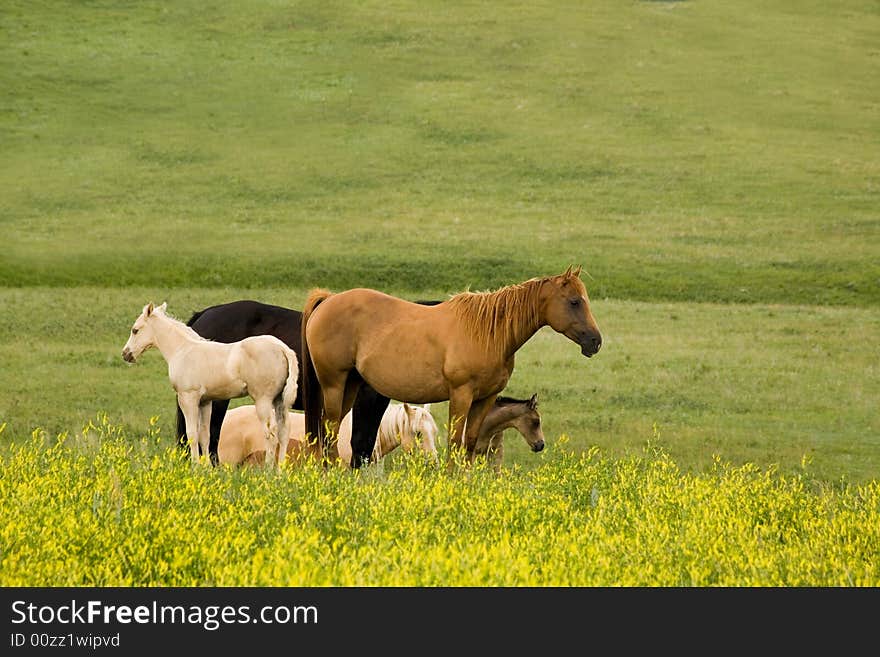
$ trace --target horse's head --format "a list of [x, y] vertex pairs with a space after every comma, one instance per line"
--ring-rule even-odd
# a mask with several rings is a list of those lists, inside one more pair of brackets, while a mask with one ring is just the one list
[[602, 337], [591, 311], [586, 289], [579, 277], [581, 270], [580, 266], [573, 270], [571, 266], [562, 274], [549, 278], [541, 291], [541, 299], [545, 322], [553, 329], [579, 345], [583, 355], [590, 357], [599, 351], [602, 343]]
[[404, 403], [403, 408], [407, 418], [407, 430], [401, 432], [401, 445], [406, 450], [410, 452], [417, 444], [425, 455], [436, 456], [437, 451], [436, 444], [437, 436], [439, 431], [436, 423], [429, 409], [429, 405], [421, 406], [414, 406]]
[[545, 446], [545, 440], [542, 428], [541, 417], [538, 411], [537, 395], [535, 393], [530, 399], [525, 402], [525, 411], [514, 419], [512, 426], [521, 433], [533, 452], [538, 452], [543, 450]]
[[141, 353], [150, 348], [156, 346], [154, 329], [150, 320], [157, 314], [164, 314], [166, 307], [166, 302], [157, 307], [152, 303], [148, 303], [145, 307], [132, 326], [130, 335], [122, 351], [122, 357], [126, 362], [134, 363]]

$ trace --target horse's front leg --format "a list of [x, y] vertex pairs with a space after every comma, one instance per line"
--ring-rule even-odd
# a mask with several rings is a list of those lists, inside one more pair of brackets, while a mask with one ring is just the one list
[[200, 415], [199, 404], [199, 397], [197, 393], [185, 392], [187, 393], [178, 393], [178, 404], [184, 417], [187, 440], [190, 452], [191, 462], [194, 464], [198, 463], [199, 453], [198, 454], [199, 422]]
[[486, 416], [493, 406], [498, 394], [473, 402], [469, 410], [465, 436], [465, 444], [467, 453], [468, 461], [473, 462], [475, 455], [475, 449], [480, 430]]
[[209, 451], [210, 437], [210, 428], [212, 409], [212, 402], [203, 400], [199, 404], [198, 444], [199, 443], [201, 457], [206, 459], [210, 463]]
[[467, 386], [462, 386], [452, 389], [449, 400], [448, 453], [448, 465], [451, 466], [463, 444], [467, 420], [473, 400], [473, 390]]

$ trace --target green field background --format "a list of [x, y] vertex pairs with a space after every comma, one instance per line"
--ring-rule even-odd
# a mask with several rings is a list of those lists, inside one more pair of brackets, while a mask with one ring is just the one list
[[[521, 350], [505, 395], [538, 396], [549, 452], [533, 455], [514, 433], [506, 434], [505, 469], [537, 473], [558, 446], [620, 460], [660, 447], [684, 474], [707, 474], [722, 462], [810, 478], [818, 487], [877, 482], [880, 461], [880, 10], [876, 2], [753, 1], [437, 2], [432, 1], [52, 2], [5, 0], [0, 7], [0, 394], [0, 452], [42, 430], [49, 438], [76, 433], [105, 414], [133, 440], [153, 435], [157, 456], [173, 442], [174, 398], [160, 354], [148, 352], [134, 368], [120, 358], [131, 325], [145, 303], [167, 301], [169, 313], [183, 320], [207, 305], [248, 298], [300, 309], [310, 288], [371, 287], [409, 299], [442, 299], [457, 292], [490, 290], [579, 265], [605, 343], [590, 361], [567, 339], [544, 327]], [[443, 403], [431, 407], [441, 428], [447, 420]]]
[[880, 466], [877, 342], [880, 337], [880, 41], [880, 16], [871, 2], [740, 2], [511, 3], [502, 12], [480, 3], [348, 2], [132, 2], [8, 2], [0, 13], [0, 148], [2, 354], [0, 416], [12, 432], [76, 430], [101, 410], [140, 428], [154, 414], [167, 426], [173, 401], [157, 353], [136, 371], [117, 358], [131, 323], [146, 301], [165, 302], [180, 319], [207, 305], [246, 297], [300, 309], [309, 287], [373, 287], [409, 298], [441, 298], [465, 289], [488, 290], [580, 264], [606, 344], [599, 357], [587, 363], [563, 337], [541, 332], [521, 353], [509, 394], [538, 393], [549, 437], [567, 433], [578, 445], [620, 450], [645, 443], [659, 424], [661, 438], [684, 466], [705, 464], [714, 451], [735, 461], [796, 466], [808, 455], [823, 477], [872, 478]]

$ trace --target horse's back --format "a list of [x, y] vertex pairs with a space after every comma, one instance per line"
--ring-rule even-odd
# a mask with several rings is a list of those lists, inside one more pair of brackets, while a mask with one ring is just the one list
[[234, 350], [230, 355], [229, 367], [241, 374], [243, 378], [251, 383], [264, 382], [266, 386], [281, 381], [286, 381], [290, 367], [290, 359], [294, 362], [294, 370], [298, 369], [295, 352], [276, 337], [268, 335], [257, 335], [248, 337], [232, 345]]
[[258, 358], [266, 356], [273, 356], [277, 354], [284, 354], [286, 356], [292, 351], [289, 346], [275, 336], [266, 334], [250, 336], [245, 338], [238, 343], [243, 350], [252, 358]]
[[309, 322], [328, 321], [338, 322], [344, 326], [356, 326], [363, 323], [372, 325], [396, 322], [402, 317], [420, 318], [425, 316], [436, 308], [438, 304], [428, 305], [410, 301], [368, 288], [356, 288], [333, 294], [323, 301], [313, 314]]
[[[441, 338], [447, 323], [443, 304], [428, 306], [408, 301], [371, 289], [357, 288], [329, 296], [317, 307], [308, 321], [306, 332], [311, 357], [318, 371], [339, 371], [356, 368], [366, 382], [387, 397], [417, 402], [442, 401], [446, 392], [440, 381], [444, 363], [445, 341]], [[412, 387], [422, 390], [415, 398], [406, 396]], [[415, 380], [414, 372], [423, 375], [425, 380]]]
[[294, 350], [299, 352], [300, 340], [301, 312], [275, 305], [267, 304], [252, 300], [240, 300], [209, 307], [195, 313], [188, 323], [200, 336], [216, 341], [228, 343], [240, 341], [250, 336], [266, 334], [275, 336]]

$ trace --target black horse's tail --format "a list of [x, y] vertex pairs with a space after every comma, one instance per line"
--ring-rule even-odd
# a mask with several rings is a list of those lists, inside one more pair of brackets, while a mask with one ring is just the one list
[[309, 318], [317, 306], [332, 294], [328, 290], [317, 288], [310, 292], [303, 310], [301, 325], [301, 361], [300, 366], [302, 378], [302, 387], [301, 396], [305, 418], [306, 439], [310, 441], [316, 441], [325, 455], [327, 451], [326, 438], [323, 424], [323, 394], [311, 358], [306, 337], [306, 331]]
[[[179, 405], [176, 408], [176, 419], [177, 417], [176, 427], [177, 445], [184, 451], [187, 458], [189, 458], [190, 450], [186, 433], [186, 428], [185, 419]], [[206, 310], [201, 310], [195, 312], [187, 322], [187, 326], [192, 326], [203, 314]]]

